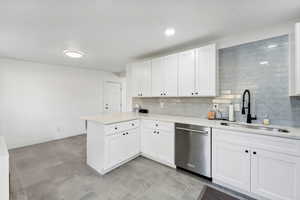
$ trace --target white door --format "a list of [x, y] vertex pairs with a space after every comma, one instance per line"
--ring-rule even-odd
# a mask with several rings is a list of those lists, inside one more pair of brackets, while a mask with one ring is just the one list
[[113, 112], [121, 112], [121, 108], [122, 106], [121, 102], [122, 96], [121, 88], [121, 84], [116, 82], [105, 82], [104, 87], [104, 112], [108, 113]]
[[189, 51], [183, 52], [179, 54], [178, 77], [179, 75], [178, 82], [178, 88], [179, 96], [194, 96], [195, 94], [195, 50], [191, 50]]
[[176, 55], [172, 55], [165, 57], [164, 67], [163, 69], [163, 73], [164, 79], [163, 77], [164, 86], [165, 92], [164, 90], [165, 96], [177, 96], [178, 94], [178, 54], [174, 54]]
[[274, 200], [300, 200], [300, 158], [283, 154], [257, 149], [254, 150], [252, 150], [251, 161], [251, 188], [252, 192], [258, 195]]
[[126, 151], [125, 152], [125, 159], [128, 159], [138, 154], [139, 154], [140, 150], [140, 138], [139, 129], [131, 129], [133, 130], [128, 130], [126, 133], [125, 131], [126, 137], [124, 137], [126, 141], [126, 148], [122, 150]]
[[195, 78], [196, 84], [196, 94], [199, 96], [215, 96], [216, 94], [216, 48], [215, 43], [211, 45], [205, 46], [197, 49], [196, 52], [196, 80]]
[[157, 146], [156, 146], [158, 154], [157, 155], [159, 160], [172, 164], [174, 164], [175, 156], [174, 148], [175, 140], [174, 142], [175, 138], [174, 132], [168, 131], [159, 130], [157, 136]]
[[119, 134], [111, 135], [106, 137], [105, 141], [106, 149], [105, 147], [106, 152], [105, 157], [105, 169], [108, 169], [112, 167], [125, 160], [126, 158], [125, 159], [124, 149], [128, 148], [125, 140], [125, 136], [124, 133], [117, 133]]
[[228, 185], [250, 192], [250, 154], [250, 150], [242, 146], [236, 144], [219, 141], [213, 141], [213, 160], [212, 164], [213, 170], [213, 179]]
[[152, 79], [151, 84], [152, 82], [152, 96], [163, 96], [165, 91], [164, 88], [164, 78], [165, 74], [164, 67], [164, 59], [162, 58], [157, 58], [159, 59], [154, 59], [152, 60], [152, 64], [151, 69], [152, 67], [152, 73], [151, 75]]
[[142, 129], [141, 142], [141, 149], [143, 154], [150, 156], [154, 158], [157, 156], [157, 149], [156, 151], [157, 145], [157, 135], [156, 130], [150, 129]]

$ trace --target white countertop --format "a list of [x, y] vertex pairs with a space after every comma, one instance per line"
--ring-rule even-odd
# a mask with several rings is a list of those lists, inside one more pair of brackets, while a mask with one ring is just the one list
[[6, 144], [3, 136], [0, 136], [0, 157], [8, 157], [9, 156], [7, 146]]
[[[148, 114], [138, 114], [131, 112], [124, 112], [122, 113], [102, 114], [91, 116], [81, 117], [82, 120], [93, 121], [105, 124], [110, 124], [137, 119], [144, 119], [164, 121], [168, 122], [181, 123], [191, 124], [210, 127], [215, 128], [251, 133], [265, 135], [280, 137], [295, 139], [300, 139], [300, 128], [290, 127], [279, 126], [271, 125], [270, 127], [286, 129], [290, 132], [288, 133], [283, 133], [257, 129], [253, 129], [241, 127], [237, 127], [225, 126], [221, 125], [221, 121], [211, 120], [198, 118], [194, 117], [174, 116], [170, 115]], [[254, 125], [261, 126], [261, 124], [251, 124]]]

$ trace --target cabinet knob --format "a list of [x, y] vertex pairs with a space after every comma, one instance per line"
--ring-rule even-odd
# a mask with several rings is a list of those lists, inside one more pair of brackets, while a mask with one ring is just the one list
[[246, 150], [245, 149], [245, 153], [248, 153], [250, 151]]
[[115, 131], [116, 130], [119, 128], [115, 127]]
[[134, 126], [134, 123], [130, 124], [133, 126]]
[[121, 134], [124, 135], [125, 135], [125, 133]]
[[194, 95], [193, 91], [191, 94]]
[[198, 92], [194, 93], [197, 95], [198, 95]]
[[258, 153], [255, 151], [252, 153], [255, 155]]
[[161, 93], [161, 97], [163, 94], [164, 93]]
[[156, 133], [159, 134], [159, 131]]
[[156, 131], [152, 132], [155, 133], [156, 133]]
[[126, 132], [126, 135], [128, 135], [128, 132]]

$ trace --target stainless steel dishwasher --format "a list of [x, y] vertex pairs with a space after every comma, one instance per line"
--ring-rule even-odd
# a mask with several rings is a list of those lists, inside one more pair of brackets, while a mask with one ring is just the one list
[[211, 178], [211, 148], [211, 128], [207, 127], [186, 124], [176, 123], [175, 126], [175, 165], [180, 168], [186, 169], [186, 170]]

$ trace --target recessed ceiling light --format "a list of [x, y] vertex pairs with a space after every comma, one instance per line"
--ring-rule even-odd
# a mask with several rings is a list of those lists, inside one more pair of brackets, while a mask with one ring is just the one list
[[272, 45], [268, 45], [269, 50], [270, 49], [278, 47], [278, 45], [276, 44], [270, 44]]
[[165, 31], [165, 35], [168, 37], [175, 35], [175, 29], [173, 28], [167, 28]]
[[66, 56], [73, 58], [81, 58], [83, 55], [83, 53], [78, 51], [69, 50], [65, 50], [63, 51]]
[[268, 65], [270, 63], [267, 61], [262, 61], [258, 64], [263, 65]]

